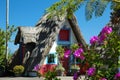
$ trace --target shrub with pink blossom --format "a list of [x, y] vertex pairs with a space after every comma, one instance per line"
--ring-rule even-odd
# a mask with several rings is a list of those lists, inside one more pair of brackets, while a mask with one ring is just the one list
[[[118, 73], [118, 69], [118, 68], [120, 64], [118, 62], [119, 58], [118, 58], [120, 54], [120, 37], [116, 31], [113, 32], [111, 27], [107, 26], [105, 26], [102, 30], [99, 36], [93, 36], [90, 40], [90, 44], [91, 44], [86, 51], [82, 52], [84, 50], [81, 50], [81, 53], [78, 48], [76, 49], [74, 54], [76, 57], [80, 57], [82, 53], [84, 55], [84, 59], [80, 59], [84, 61], [82, 62], [85, 63], [87, 61], [89, 63], [90, 67], [86, 72], [86, 76], [87, 76], [85, 80], [88, 78], [88, 80], [114, 80], [114, 79], [118, 80], [120, 79], [120, 75], [119, 73], [116, 74], [117, 71]], [[77, 77], [74, 76], [74, 78], [77, 78], [76, 80], [78, 80], [78, 78], [78, 74]]]

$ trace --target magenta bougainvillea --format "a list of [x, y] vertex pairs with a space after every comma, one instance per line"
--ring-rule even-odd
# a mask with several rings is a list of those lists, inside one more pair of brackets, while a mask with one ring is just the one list
[[67, 49], [64, 53], [64, 57], [67, 58], [70, 56], [71, 50]]
[[77, 80], [79, 76], [77, 72], [75, 74], [74, 72], [73, 79], [73, 80]]
[[94, 44], [98, 42], [99, 39], [98, 36], [93, 36], [90, 40], [90, 44]]
[[[113, 79], [118, 80], [120, 80], [120, 72], [118, 73], [115, 72], [117, 72], [118, 62], [117, 64], [118, 60], [118, 57], [120, 54], [119, 55], [120, 49], [119, 44], [120, 46], [120, 40], [119, 42], [120, 38], [119, 35], [115, 32], [111, 32], [113, 31], [111, 27], [109, 26], [105, 26], [101, 31], [99, 35], [97, 36], [93, 36], [90, 40], [90, 44], [91, 44], [88, 51], [83, 54], [81, 50], [81, 54], [76, 48], [74, 55], [77, 57], [80, 57], [82, 53], [84, 57], [83, 61], [84, 59], [83, 63], [84, 61], [88, 61], [89, 65], [90, 65], [88, 70], [86, 71], [86, 75], [88, 79], [89, 80], [115, 80]], [[73, 80], [78, 80], [78, 74], [75, 74], [74, 77], [75, 79]], [[113, 60], [115, 61], [110, 61]], [[114, 75], [115, 74], [115, 77]]]
[[[82, 60], [86, 59], [85, 58], [84, 54], [82, 53], [84, 52], [82, 48], [80, 48], [76, 50], [73, 52], [73, 54], [76, 58], [80, 58]], [[64, 56], [65, 58], [69, 58], [70, 54], [71, 56], [71, 51], [72, 50], [68, 49], [66, 51], [65, 49]]]
[[93, 76], [95, 73], [96, 69], [93, 67], [89, 68], [87, 71], [87, 75], [89, 76]]
[[120, 72], [119, 72], [115, 74], [115, 78], [116, 80], [120, 80]]
[[83, 54], [83, 52], [84, 52], [82, 48], [78, 48], [80, 49], [75, 50], [74, 55], [76, 58], [80, 58], [82, 60], [85, 58]]
[[[94, 36], [90, 39], [90, 43], [92, 45], [94, 44], [97, 43], [99, 44], [102, 43], [107, 38], [107, 35], [109, 35], [112, 32], [112, 28], [108, 26], [105, 26], [102, 30], [102, 31], [101, 31], [99, 36]], [[98, 42], [99, 42], [99, 43]]]
[[104, 34], [110, 34], [112, 32], [112, 28], [108, 26], [106, 26], [102, 29], [101, 33]]
[[108, 80], [106, 78], [102, 78], [99, 80]]

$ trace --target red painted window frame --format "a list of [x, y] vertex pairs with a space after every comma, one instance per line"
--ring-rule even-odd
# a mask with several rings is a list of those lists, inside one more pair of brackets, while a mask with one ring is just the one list
[[70, 41], [70, 29], [61, 29], [59, 33], [59, 38], [58, 36], [59, 41]]

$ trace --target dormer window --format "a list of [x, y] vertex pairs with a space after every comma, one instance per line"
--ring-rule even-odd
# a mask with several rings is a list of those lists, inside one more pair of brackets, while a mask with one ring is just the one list
[[61, 29], [59, 33], [59, 38], [58, 36], [59, 41], [70, 41], [70, 29]]

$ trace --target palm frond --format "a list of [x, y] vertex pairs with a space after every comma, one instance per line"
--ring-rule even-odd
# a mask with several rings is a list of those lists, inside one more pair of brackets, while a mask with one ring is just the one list
[[98, 17], [102, 16], [102, 15], [105, 10], [107, 5], [108, 5], [109, 1], [107, 0], [98, 0], [95, 6], [95, 16]]
[[89, 20], [91, 19], [93, 14], [95, 10], [95, 6], [96, 0], [89, 0], [89, 2], [88, 0], [86, 4], [85, 11], [86, 19]]
[[104, 12], [106, 7], [110, 1], [111, 0], [89, 0], [89, 2], [88, 0], [86, 4], [85, 11], [86, 19], [89, 20], [92, 18], [92, 17], [94, 13], [96, 17], [102, 16], [103, 12]]

